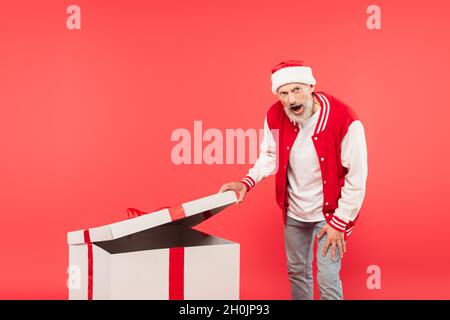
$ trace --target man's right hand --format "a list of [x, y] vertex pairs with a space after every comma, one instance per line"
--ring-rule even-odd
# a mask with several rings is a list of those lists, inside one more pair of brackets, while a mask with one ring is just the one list
[[236, 203], [237, 204], [241, 203], [244, 199], [247, 192], [247, 188], [245, 184], [239, 181], [235, 181], [237, 182], [231, 182], [223, 184], [218, 192], [219, 193], [224, 192], [230, 190], [232, 190], [238, 193], [239, 195], [239, 197]]

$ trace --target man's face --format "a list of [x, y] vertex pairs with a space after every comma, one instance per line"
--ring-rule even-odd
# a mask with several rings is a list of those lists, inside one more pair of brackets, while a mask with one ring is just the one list
[[302, 125], [304, 124], [307, 119], [311, 117], [313, 109], [314, 101], [312, 93], [314, 90], [314, 86], [300, 83], [292, 83], [281, 86], [278, 90], [277, 93], [280, 100], [284, 106], [284, 109], [288, 117], [293, 121]]

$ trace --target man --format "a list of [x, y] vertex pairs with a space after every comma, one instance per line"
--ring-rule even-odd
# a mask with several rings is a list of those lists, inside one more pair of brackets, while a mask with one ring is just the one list
[[233, 190], [239, 194], [238, 204], [243, 201], [247, 192], [267, 176], [276, 174], [276, 200], [282, 211], [284, 224], [284, 236], [288, 270], [293, 299], [313, 299], [313, 290], [312, 267], [314, 237], [318, 238], [317, 263], [317, 279], [321, 299], [343, 299], [342, 285], [339, 274], [343, 255], [346, 250], [345, 241], [352, 231], [364, 198], [367, 175], [367, 154], [364, 129], [355, 112], [349, 107], [334, 97], [324, 92], [315, 92], [315, 80], [310, 67], [306, 66], [300, 61], [291, 60], [282, 62], [272, 69], [272, 92], [280, 99], [268, 109], [264, 124], [264, 137], [260, 147], [260, 154], [254, 166], [242, 180], [224, 184], [218, 192]]

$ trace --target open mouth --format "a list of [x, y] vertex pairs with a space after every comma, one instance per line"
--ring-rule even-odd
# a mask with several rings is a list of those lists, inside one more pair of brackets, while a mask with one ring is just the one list
[[291, 109], [294, 113], [298, 113], [303, 110], [303, 105], [299, 105], [291, 107]]

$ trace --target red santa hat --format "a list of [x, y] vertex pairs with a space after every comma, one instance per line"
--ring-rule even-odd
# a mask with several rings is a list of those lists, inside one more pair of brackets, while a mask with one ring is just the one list
[[317, 83], [313, 76], [312, 71], [310, 67], [304, 65], [302, 61], [294, 60], [288, 60], [280, 63], [275, 66], [272, 70], [271, 80], [272, 82], [272, 93], [276, 94], [279, 87], [289, 83], [296, 83], [296, 82], [314, 85]]

